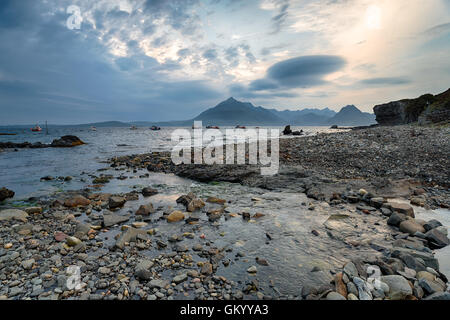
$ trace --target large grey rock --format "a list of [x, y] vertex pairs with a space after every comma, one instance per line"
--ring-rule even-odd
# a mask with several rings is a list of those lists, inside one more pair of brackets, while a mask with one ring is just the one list
[[438, 227], [442, 226], [441, 222], [440, 222], [437, 220], [433, 219], [427, 222], [423, 225], [426, 231], [429, 231]]
[[385, 283], [389, 286], [389, 291], [387, 295], [391, 300], [400, 300], [405, 299], [408, 295], [412, 295], [412, 289], [408, 282], [403, 276], [397, 275], [389, 275], [387, 276], [383, 276], [381, 277], [381, 281]]
[[417, 232], [425, 233], [425, 230], [422, 225], [421, 225], [412, 219], [410, 219], [408, 220], [402, 221], [399, 226], [400, 231], [401, 231], [405, 233], [410, 233], [408, 234], [413, 235]]
[[388, 225], [399, 227], [400, 223], [406, 220], [406, 215], [399, 213], [395, 212], [391, 214], [387, 222]]
[[372, 294], [371, 293], [371, 289], [368, 283], [362, 279], [358, 277], [354, 277], [353, 280], [353, 281], [356, 286], [358, 290], [359, 301], [360, 300], [372, 300], [373, 298]]
[[359, 275], [356, 267], [354, 263], [353, 262], [350, 262], [346, 263], [343, 270], [346, 275], [351, 279], [353, 279], [353, 277], [357, 277]]
[[126, 202], [126, 198], [117, 196], [113, 196], [109, 198], [109, 207], [112, 209], [119, 208], [123, 206]]
[[423, 299], [426, 300], [450, 300], [450, 292], [437, 292], [439, 293], [435, 293]]
[[418, 258], [422, 259], [425, 264], [426, 267], [429, 267], [434, 269], [435, 270], [439, 271], [439, 263], [432, 253], [429, 253], [410, 249], [404, 248], [400, 248], [394, 247], [391, 254], [393, 258], [399, 258], [403, 254], [408, 254], [416, 258]]
[[120, 215], [110, 212], [112, 213], [104, 213], [103, 216], [103, 226], [106, 227], [110, 227], [114, 225], [122, 223], [128, 221], [130, 217], [129, 215]]
[[432, 229], [425, 234], [425, 236], [428, 241], [430, 248], [435, 249], [439, 249], [445, 247], [450, 244], [450, 240], [443, 233], [436, 229]]
[[423, 278], [419, 280], [419, 284], [422, 289], [428, 294], [432, 294], [440, 292], [444, 292], [445, 288], [441, 286], [438, 282], [430, 279], [424, 278]]
[[327, 300], [346, 300], [346, 298], [340, 294], [336, 292], [332, 291], [333, 292], [328, 293], [326, 297]]
[[1, 210], [0, 213], [0, 221], [5, 221], [16, 220], [24, 222], [28, 222], [27, 221], [28, 214], [24, 211], [16, 209], [9, 209], [5, 210]]

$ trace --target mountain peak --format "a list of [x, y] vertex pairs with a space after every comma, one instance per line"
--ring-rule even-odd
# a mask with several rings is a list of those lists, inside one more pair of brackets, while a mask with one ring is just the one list
[[339, 111], [342, 112], [357, 112], [361, 113], [361, 111], [354, 105], [348, 105], [344, 107]]

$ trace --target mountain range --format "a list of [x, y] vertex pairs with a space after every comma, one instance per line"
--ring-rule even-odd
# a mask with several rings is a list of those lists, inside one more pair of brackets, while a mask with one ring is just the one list
[[138, 121], [125, 123], [120, 121], [113, 121], [92, 123], [77, 125], [70, 125], [65, 127], [128, 127], [132, 125], [139, 126], [175, 126], [179, 127], [192, 126], [193, 122], [201, 120], [204, 126], [210, 125], [223, 126], [234, 126], [238, 125], [249, 126], [283, 126], [287, 125], [300, 126], [329, 126], [333, 125], [344, 126], [362, 126], [374, 124], [376, 123], [374, 114], [362, 112], [353, 105], [344, 106], [338, 113], [328, 108], [320, 109], [284, 110], [269, 109], [259, 106], [255, 107], [252, 103], [239, 101], [231, 97], [215, 106], [206, 110], [193, 119], [181, 121], [152, 122], [148, 121]]

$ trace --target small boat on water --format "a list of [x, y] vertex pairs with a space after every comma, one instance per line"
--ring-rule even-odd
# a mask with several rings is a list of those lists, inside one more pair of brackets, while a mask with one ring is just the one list
[[92, 126], [91, 129], [91, 131], [97, 131], [97, 128], [94, 126]]
[[134, 126], [131, 126], [130, 130], [137, 130], [138, 128], [137, 127], [133, 125]]
[[41, 132], [42, 130], [42, 128], [38, 125], [34, 126], [36, 127], [31, 128], [31, 131], [34, 132]]
[[209, 125], [205, 128], [210, 129], [219, 129], [219, 127], [217, 126], [213, 126]]
[[157, 126], [153, 126], [149, 129], [153, 131], [157, 131], [161, 130], [161, 128]]
[[245, 128], [247, 127], [238, 125], [234, 128], [239, 129], [247, 129]]

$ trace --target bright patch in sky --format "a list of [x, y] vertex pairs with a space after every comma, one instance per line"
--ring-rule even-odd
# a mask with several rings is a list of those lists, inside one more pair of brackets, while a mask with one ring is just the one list
[[375, 5], [371, 5], [367, 10], [366, 15], [366, 25], [369, 29], [373, 30], [377, 30], [381, 29], [382, 11], [379, 7]]

